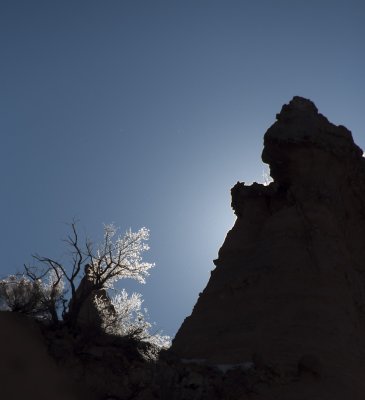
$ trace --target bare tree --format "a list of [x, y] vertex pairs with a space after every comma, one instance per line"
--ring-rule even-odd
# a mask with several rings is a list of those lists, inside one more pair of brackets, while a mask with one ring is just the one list
[[[145, 279], [154, 264], [142, 261], [142, 253], [150, 248], [145, 242], [149, 239], [149, 231], [145, 227], [136, 232], [128, 231], [123, 235], [118, 235], [116, 226], [112, 225], [104, 225], [104, 235], [101, 244], [95, 247], [90, 240], [80, 241], [75, 221], [71, 225], [71, 232], [65, 240], [70, 249], [71, 258], [68, 264], [46, 257], [37, 254], [33, 256], [37, 264], [33, 266], [26, 265], [21, 280], [23, 286], [40, 288], [36, 295], [40, 298], [38, 303], [45, 309], [54, 323], [58, 323], [60, 312], [66, 324], [75, 326], [83, 306], [93, 293], [98, 293], [99, 300], [108, 298], [106, 290], [112, 288], [116, 281], [125, 278], [134, 279], [141, 283], [145, 283]], [[4, 288], [10, 288], [14, 281], [6, 283], [3, 279], [0, 284], [0, 297], [7, 301], [1, 293], [7, 293]], [[34, 302], [33, 296], [28, 299], [27, 307], [31, 309]], [[12, 301], [12, 308], [17, 308], [17, 301]], [[70, 292], [67, 298], [66, 292]]]
[[0, 307], [51, 321], [55, 325], [59, 324], [61, 316], [66, 325], [72, 328], [88, 325], [89, 328], [97, 328], [107, 333], [126, 337], [145, 343], [151, 356], [156, 356], [159, 349], [169, 347], [171, 343], [170, 337], [162, 335], [160, 331], [150, 332], [152, 325], [148, 320], [147, 309], [142, 308], [142, 296], [134, 292], [130, 297], [124, 289], [110, 299], [107, 290], [114, 288], [114, 283], [123, 278], [133, 279], [145, 284], [145, 280], [154, 264], [142, 261], [142, 253], [150, 248], [146, 243], [149, 238], [149, 232], [145, 227], [136, 232], [128, 231], [123, 235], [118, 235], [118, 229], [113, 225], [104, 225], [103, 241], [97, 247], [89, 240], [80, 241], [75, 221], [71, 225], [71, 232], [65, 240], [70, 252], [69, 263], [61, 262], [51, 258], [33, 254], [35, 265], [24, 265], [24, 274], [12, 275], [5, 279], [0, 280], [0, 299], [5, 305]]

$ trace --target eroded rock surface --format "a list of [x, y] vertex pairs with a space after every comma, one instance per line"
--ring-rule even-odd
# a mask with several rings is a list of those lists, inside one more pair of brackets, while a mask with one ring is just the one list
[[[276, 365], [285, 375], [293, 377], [293, 383], [280, 393], [280, 399], [341, 398], [363, 399], [365, 395], [365, 163], [362, 150], [353, 142], [351, 132], [342, 126], [335, 126], [319, 113], [312, 101], [295, 96], [290, 103], [283, 106], [275, 122], [265, 134], [262, 160], [269, 165], [273, 182], [268, 187], [255, 183], [250, 186], [238, 182], [232, 189], [232, 206], [237, 216], [236, 224], [228, 233], [207, 286], [199, 298], [191, 316], [185, 320], [173, 343], [172, 349], [180, 358], [205, 360], [209, 363], [239, 363], [252, 361], [258, 365]], [[313, 379], [312, 385], [304, 384], [306, 379]]]

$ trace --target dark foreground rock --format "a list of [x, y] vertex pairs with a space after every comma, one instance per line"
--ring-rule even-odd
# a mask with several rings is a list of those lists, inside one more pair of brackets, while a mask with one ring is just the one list
[[0, 366], [0, 398], [10, 400], [46, 400], [50, 399], [63, 400], [190, 400], [247, 399], [273, 385], [280, 385], [296, 377], [285, 377], [275, 366], [233, 365], [208, 365], [198, 360], [180, 360], [173, 357], [166, 351], [158, 361], [149, 357], [148, 346], [132, 340], [85, 332], [71, 332], [61, 326], [56, 329], [47, 327], [19, 314], [2, 312], [0, 316], [1, 331], [0, 336], [1, 361]]

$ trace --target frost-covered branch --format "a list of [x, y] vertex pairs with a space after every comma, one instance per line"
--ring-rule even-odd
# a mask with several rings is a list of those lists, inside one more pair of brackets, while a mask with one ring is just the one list
[[62, 301], [64, 293], [64, 284], [61, 275], [58, 275], [51, 269], [41, 275], [43, 280], [37, 278], [34, 272], [30, 271], [28, 275], [12, 275], [0, 281], [0, 298], [3, 302], [2, 309], [18, 312], [40, 318], [51, 319], [54, 323], [58, 322], [57, 308]]
[[[69, 262], [61, 262], [51, 258], [38, 255], [32, 255], [37, 265], [33, 266], [24, 265], [24, 275], [12, 276], [0, 281], [0, 298], [8, 309], [47, 318], [57, 324], [61, 314], [65, 323], [72, 327], [78, 326], [81, 313], [88, 307], [93, 307], [94, 311], [88, 308], [87, 315], [99, 315], [100, 319], [96, 318], [102, 325], [106, 332], [136, 338], [165, 348], [169, 342], [169, 337], [150, 333], [151, 325], [147, 320], [146, 310], [142, 310], [142, 299], [140, 294], [134, 293], [130, 296], [123, 290], [110, 300], [107, 290], [112, 289], [118, 280], [128, 278], [145, 284], [145, 280], [154, 264], [143, 261], [142, 255], [149, 247], [146, 242], [149, 238], [149, 232], [147, 228], [142, 228], [136, 232], [129, 230], [123, 235], [118, 235], [118, 229], [112, 224], [104, 226], [104, 233], [102, 242], [95, 246], [87, 239], [81, 244], [75, 223], [71, 223], [71, 231], [65, 241], [71, 250]], [[66, 296], [67, 291], [71, 297]]]
[[100, 287], [109, 288], [113, 288], [115, 282], [121, 279], [127, 278], [136, 280], [141, 283], [145, 283], [145, 279], [149, 274], [149, 270], [154, 264], [142, 261], [142, 253], [150, 248], [145, 242], [149, 239], [149, 229], [142, 228], [136, 232], [128, 231], [123, 235], [117, 235], [117, 228], [113, 225], [104, 225], [104, 236], [103, 241], [99, 247], [94, 251], [89, 243], [87, 247], [87, 255], [90, 259], [90, 263], [95, 279], [95, 284]]
[[159, 332], [151, 333], [152, 324], [148, 320], [147, 308], [142, 308], [143, 299], [141, 293], [133, 293], [130, 295], [123, 289], [120, 293], [114, 296], [111, 300], [112, 308], [100, 298], [96, 297], [95, 302], [97, 307], [100, 311], [103, 323], [103, 328], [107, 333], [136, 339], [150, 343], [160, 349], [170, 347], [171, 343], [171, 337], [163, 335]]

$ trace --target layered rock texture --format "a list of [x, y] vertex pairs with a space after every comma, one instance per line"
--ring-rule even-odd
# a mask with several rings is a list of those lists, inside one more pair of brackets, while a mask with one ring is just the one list
[[207, 286], [199, 298], [190, 317], [185, 320], [173, 343], [172, 350], [179, 358], [199, 360], [214, 364], [235, 364], [252, 363], [254, 368], [274, 367], [287, 379], [285, 388], [272, 388], [262, 398], [299, 399], [365, 399], [365, 161], [362, 150], [354, 143], [351, 132], [342, 126], [335, 126], [319, 113], [312, 101], [295, 96], [277, 115], [277, 120], [265, 133], [262, 160], [269, 165], [273, 182], [267, 186], [255, 183], [249, 186], [238, 182], [232, 189], [232, 206], [237, 216], [235, 225], [228, 233]]

